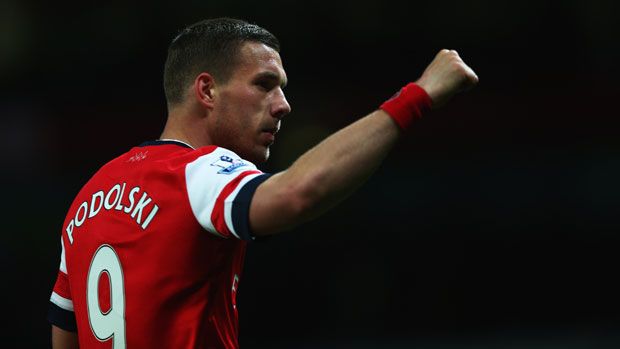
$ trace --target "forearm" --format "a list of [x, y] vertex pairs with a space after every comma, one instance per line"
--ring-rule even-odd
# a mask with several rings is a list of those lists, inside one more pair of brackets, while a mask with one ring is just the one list
[[407, 130], [415, 120], [428, 110], [444, 104], [456, 93], [470, 89], [478, 82], [478, 76], [460, 58], [455, 50], [445, 50], [440, 51], [415, 84], [408, 84], [396, 95], [381, 106], [381, 110], [372, 113], [331, 136], [299, 158], [289, 169], [271, 177], [257, 188], [250, 206], [250, 224], [256, 236], [276, 233], [318, 216], [343, 199], [363, 183], [379, 165], [398, 139], [403, 130]]
[[282, 182], [291, 184], [300, 183], [300, 190], [309, 198], [310, 206], [309, 218], [316, 216], [343, 199], [362, 184], [377, 168], [392, 148], [402, 132], [391, 118], [384, 111], [378, 110], [357, 121], [329, 137], [307, 152], [294, 163], [282, 176]]
[[[273, 176], [258, 188], [256, 196], [266, 193], [278, 193], [268, 205], [283, 202], [282, 207], [256, 207], [255, 214], [250, 211], [253, 230], [256, 235], [263, 235], [280, 231], [302, 223], [321, 214], [353, 192], [357, 188], [373, 173], [394, 145], [402, 132], [394, 121], [384, 111], [378, 110], [359, 120], [332, 135], [304, 154], [289, 169]], [[279, 200], [278, 195], [283, 197]]]

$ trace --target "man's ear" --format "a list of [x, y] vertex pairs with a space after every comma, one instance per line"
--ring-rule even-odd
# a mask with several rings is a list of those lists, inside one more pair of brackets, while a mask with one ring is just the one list
[[194, 94], [198, 103], [208, 108], [213, 108], [214, 98], [215, 79], [208, 72], [203, 72], [198, 75], [195, 80], [193, 86]]

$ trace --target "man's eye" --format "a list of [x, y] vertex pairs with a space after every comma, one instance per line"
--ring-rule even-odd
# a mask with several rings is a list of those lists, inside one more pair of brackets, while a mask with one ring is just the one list
[[266, 91], [270, 91], [273, 88], [271, 83], [265, 82], [258, 82], [256, 85], [262, 90]]

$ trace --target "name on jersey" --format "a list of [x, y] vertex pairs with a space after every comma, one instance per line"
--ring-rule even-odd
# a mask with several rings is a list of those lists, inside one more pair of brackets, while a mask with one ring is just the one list
[[[94, 218], [103, 208], [107, 211], [114, 210], [128, 215], [145, 231], [159, 211], [159, 207], [146, 192], [141, 190], [139, 186], [132, 187], [125, 196], [126, 183], [116, 183], [109, 191], [105, 192], [101, 190], [94, 193], [89, 200], [81, 203], [74, 217], [68, 224], [65, 230], [71, 245], [73, 242], [73, 237], [74, 229], [80, 227], [88, 219]], [[128, 202], [128, 205], [123, 204]]]

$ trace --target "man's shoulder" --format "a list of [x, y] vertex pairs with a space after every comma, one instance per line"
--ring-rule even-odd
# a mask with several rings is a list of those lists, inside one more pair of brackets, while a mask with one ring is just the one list
[[210, 166], [220, 167], [226, 169], [232, 166], [235, 168], [247, 165], [254, 167], [256, 166], [252, 163], [243, 159], [232, 150], [223, 147], [211, 145], [189, 150], [184, 153], [170, 154], [166, 161], [169, 161], [169, 166], [176, 167], [180, 166], [184, 167], [188, 165], [207, 164]]
[[152, 179], [157, 172], [168, 173], [180, 170], [188, 163], [203, 153], [209, 153], [208, 149], [195, 150], [190, 147], [184, 147], [164, 142], [145, 142], [129, 149], [129, 150], [110, 160], [100, 167], [83, 186], [82, 191], [93, 186], [100, 186], [111, 181], [116, 182], [120, 180], [130, 180], [134, 179], [140, 182], [146, 177]]
[[255, 165], [243, 159], [233, 151], [225, 148], [213, 145], [206, 146], [195, 149], [173, 142], [147, 142], [135, 147], [106, 163], [94, 174], [86, 185], [96, 183], [108, 181], [112, 178], [142, 178], [147, 177], [153, 179], [157, 177], [157, 173], [167, 176], [174, 173], [184, 176], [188, 166], [193, 168], [204, 167], [210, 168], [221, 174], [228, 174], [249, 168], [256, 169]]
[[111, 170], [120, 168], [126, 170], [137, 168], [145, 168], [163, 166], [169, 169], [171, 165], [181, 164], [190, 162], [199, 157], [215, 151], [218, 147], [214, 146], [208, 146], [196, 149], [191, 148], [190, 146], [183, 143], [168, 141], [149, 141], [141, 144], [130, 149], [126, 152], [111, 160], [101, 167], [99, 171]]

